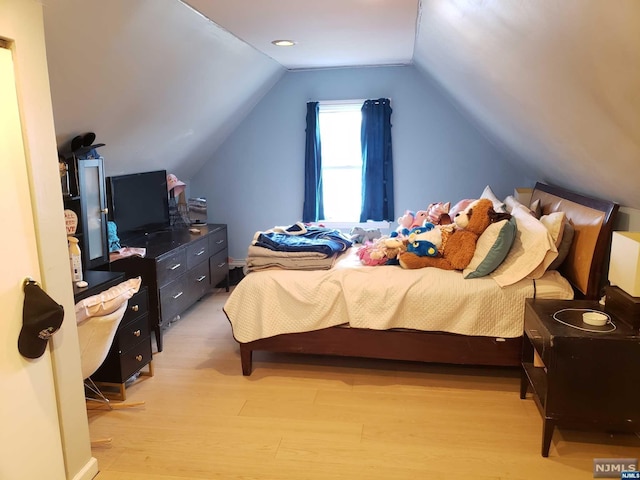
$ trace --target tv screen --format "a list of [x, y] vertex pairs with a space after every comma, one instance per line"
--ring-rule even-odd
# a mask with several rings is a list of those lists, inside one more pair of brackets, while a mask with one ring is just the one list
[[154, 171], [107, 177], [107, 192], [109, 203], [110, 219], [116, 223], [118, 235], [122, 241], [139, 235], [146, 234], [168, 228], [170, 224], [168, 204], [167, 177], [166, 170]]

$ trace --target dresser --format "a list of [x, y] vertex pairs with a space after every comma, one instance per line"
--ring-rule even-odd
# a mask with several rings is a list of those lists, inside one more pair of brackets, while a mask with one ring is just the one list
[[[126, 312], [121, 320], [110, 349], [102, 365], [91, 377], [94, 382], [102, 387], [108, 387], [102, 391], [106, 394], [115, 389], [116, 398], [120, 400], [126, 400], [126, 382], [137, 374], [153, 376], [151, 338], [149, 326], [148, 301], [147, 287], [143, 286], [128, 301]], [[125, 277], [124, 273], [115, 272], [87, 270], [84, 275], [87, 287], [81, 288], [74, 285], [74, 299], [76, 303], [83, 299], [100, 293], [124, 281]], [[148, 367], [146, 372], [142, 371], [143, 367]]]
[[124, 258], [111, 263], [111, 271], [122, 271], [128, 278], [140, 275], [149, 293], [149, 324], [155, 335], [157, 349], [159, 353], [163, 350], [162, 332], [165, 327], [217, 285], [224, 281], [228, 292], [229, 285], [227, 229], [225, 224], [207, 224], [190, 229], [186, 228], [156, 232], [133, 239], [127, 243], [132, 247], [145, 248], [145, 257], [135, 256]]

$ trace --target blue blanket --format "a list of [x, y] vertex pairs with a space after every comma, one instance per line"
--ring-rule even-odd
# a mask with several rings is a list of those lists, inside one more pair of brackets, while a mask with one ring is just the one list
[[258, 234], [254, 243], [255, 245], [277, 251], [288, 252], [318, 252], [330, 256], [342, 252], [351, 247], [352, 242], [348, 239], [338, 230], [321, 227], [311, 226], [307, 226], [305, 231], [301, 233], [297, 231], [294, 233], [272, 232], [263, 232]]

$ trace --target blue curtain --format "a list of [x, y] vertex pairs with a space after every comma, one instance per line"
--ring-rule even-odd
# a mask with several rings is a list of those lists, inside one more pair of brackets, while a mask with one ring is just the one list
[[323, 195], [321, 167], [321, 145], [319, 124], [318, 120], [319, 106], [319, 102], [307, 102], [306, 129], [305, 166], [305, 186], [303, 210], [303, 214], [302, 218], [303, 222], [314, 222], [324, 218]]
[[362, 119], [361, 136], [363, 167], [362, 180], [362, 208], [360, 221], [379, 220], [395, 221], [394, 210], [393, 173], [391, 127], [391, 115], [392, 111], [389, 99], [380, 98], [376, 100], [368, 100], [364, 102], [362, 109]]

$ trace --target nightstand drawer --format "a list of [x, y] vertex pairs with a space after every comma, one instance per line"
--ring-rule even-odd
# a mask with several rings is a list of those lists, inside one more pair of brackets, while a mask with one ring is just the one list
[[133, 320], [143, 315], [147, 314], [148, 310], [148, 298], [146, 286], [142, 288], [128, 300], [128, 304], [126, 312], [121, 322], [121, 325]]
[[127, 350], [143, 339], [149, 336], [149, 326], [148, 315], [144, 314], [125, 324], [120, 326], [116, 340], [116, 347], [119, 353]]
[[209, 258], [209, 246], [207, 238], [203, 238], [191, 244], [187, 248], [187, 269], [189, 270], [201, 263], [205, 261]]
[[227, 232], [226, 227], [217, 232], [213, 233], [209, 236], [209, 247], [210, 255], [216, 254], [216, 253], [227, 249]]
[[149, 363], [152, 359], [151, 343], [148, 338], [133, 346], [134, 347], [120, 355], [120, 373], [121, 381], [124, 382]]
[[157, 284], [161, 287], [169, 283], [184, 273], [187, 269], [186, 249], [182, 248], [176, 251], [173, 251], [168, 255], [160, 259], [157, 263]]

